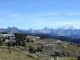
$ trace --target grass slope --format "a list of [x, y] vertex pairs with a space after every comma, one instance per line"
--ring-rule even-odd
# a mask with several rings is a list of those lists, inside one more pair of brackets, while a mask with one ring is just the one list
[[27, 56], [26, 55], [25, 53], [19, 50], [12, 48], [4, 47], [0, 47], [0, 60], [36, 60]]

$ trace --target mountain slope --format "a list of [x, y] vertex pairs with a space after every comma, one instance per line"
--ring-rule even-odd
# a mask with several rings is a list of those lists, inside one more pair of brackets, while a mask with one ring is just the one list
[[43, 29], [39, 29], [35, 30], [33, 29], [23, 30], [19, 29], [16, 27], [9, 27], [6, 29], [1, 28], [0, 31], [0, 32], [4, 32], [3, 31], [5, 32], [12, 33], [26, 33], [30, 35], [36, 35], [40, 34], [38, 35], [47, 34], [53, 36], [64, 36], [76, 39], [76, 38], [80, 38], [80, 29], [76, 29], [72, 27], [74, 26], [64, 26], [66, 27], [55, 29], [51, 28], [51, 29], [46, 27]]

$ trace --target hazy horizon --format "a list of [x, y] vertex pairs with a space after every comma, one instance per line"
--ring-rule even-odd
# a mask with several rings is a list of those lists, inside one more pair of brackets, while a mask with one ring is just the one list
[[79, 25], [80, 27], [80, 0], [0, 0], [0, 28], [7, 28], [8, 26], [12, 27], [14, 27], [12, 26], [17, 27], [21, 29], [27, 29], [31, 28], [36, 29], [41, 29], [45, 27], [51, 28], [55, 28], [64, 26], [69, 25], [74, 26], [76, 28], [80, 28]]
[[80, 29], [80, 28], [77, 28], [71, 25], [65, 25], [67, 26], [55, 27], [56, 28], [52, 27], [51, 28], [46, 26], [47, 27], [41, 28], [30, 28], [24, 29], [26, 28], [21, 28], [14, 26], [9, 26], [4, 28], [0, 28], [0, 29], [4, 29], [13, 28], [17, 28], [21, 30], [28, 30], [33, 29], [33, 30], [46, 29], [64, 29], [62, 30], [70, 29], [75, 30], [76, 29]]

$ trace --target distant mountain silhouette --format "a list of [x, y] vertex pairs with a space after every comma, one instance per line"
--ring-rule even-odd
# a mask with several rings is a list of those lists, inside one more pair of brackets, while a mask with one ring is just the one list
[[0, 32], [4, 32], [13, 33], [23, 33], [24, 31], [19, 29], [16, 27], [9, 27], [6, 29], [1, 28], [0, 31]]
[[[80, 40], [80, 29], [76, 29], [72, 27], [74, 26], [68, 26], [70, 25], [64, 27], [53, 29], [54, 28], [49, 28], [45, 27], [44, 29], [39, 29], [35, 30], [30, 28], [31, 29], [26, 30], [22, 30], [17, 28], [18, 27], [9, 27], [6, 29], [1, 28], [0, 31], [1, 32], [15, 33], [25, 33], [29, 35], [33, 35], [38, 36], [45, 35], [46, 38], [54, 38], [62, 40], [65, 39], [65, 40], [74, 42], [76, 41], [80, 41], [79, 38]], [[72, 40], [73, 40], [74, 41], [72, 41]]]

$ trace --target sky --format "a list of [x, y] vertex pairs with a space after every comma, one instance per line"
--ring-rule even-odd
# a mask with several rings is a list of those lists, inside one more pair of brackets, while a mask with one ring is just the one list
[[51, 28], [55, 28], [68, 25], [74, 26], [76, 28], [80, 28], [80, 0], [0, 0], [0, 28], [6, 28], [10, 26], [10, 27], [14, 27], [12, 26], [22, 29], [30, 29], [28, 28], [37, 29], [41, 29], [45, 27]]

